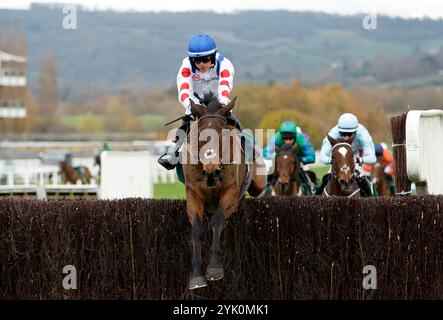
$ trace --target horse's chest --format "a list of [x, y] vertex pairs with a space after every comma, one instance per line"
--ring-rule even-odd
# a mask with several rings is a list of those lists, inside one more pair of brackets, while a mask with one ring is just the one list
[[215, 193], [210, 196], [211, 197], [206, 198], [204, 206], [206, 210], [212, 213], [219, 207], [219, 196], [218, 192], [216, 195]]

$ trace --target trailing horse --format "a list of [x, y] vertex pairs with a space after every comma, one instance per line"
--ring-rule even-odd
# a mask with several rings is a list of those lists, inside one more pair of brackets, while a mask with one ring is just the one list
[[377, 192], [379, 196], [395, 196], [395, 187], [390, 187], [389, 181], [387, 176], [385, 172], [385, 166], [381, 157], [377, 157], [377, 161], [372, 167], [372, 171], [371, 176], [372, 182], [376, 188]]
[[91, 178], [92, 176], [89, 170], [86, 166], [81, 166], [73, 167], [65, 161], [61, 161], [59, 165], [61, 171], [64, 177], [65, 183], [68, 182], [72, 184], [76, 184], [79, 179], [83, 184], [88, 184], [91, 182]]
[[359, 197], [361, 191], [357, 181], [355, 170], [355, 163], [354, 156], [351, 144], [352, 144], [352, 140], [348, 143], [340, 142], [327, 135], [327, 137], [332, 146], [332, 156], [331, 171], [327, 185], [324, 189], [323, 194], [328, 197], [332, 195], [349, 197]]
[[[258, 156], [248, 164], [235, 128], [227, 122], [227, 117], [235, 104], [235, 98], [226, 106], [221, 105], [213, 94], [205, 95], [206, 108], [191, 101], [191, 111], [198, 119], [192, 123], [187, 141], [184, 145], [181, 156], [186, 188], [186, 202], [188, 218], [192, 226], [191, 231], [192, 246], [193, 248], [191, 277], [189, 281], [189, 290], [207, 286], [207, 280], [213, 281], [222, 279], [224, 275], [221, 258], [220, 239], [226, 220], [238, 210], [240, 202], [244, 197], [246, 189], [251, 196], [259, 196], [266, 185], [266, 174], [260, 175], [259, 170], [265, 171], [264, 161]], [[204, 277], [201, 269], [202, 263], [201, 242], [204, 232], [204, 224], [205, 211], [212, 214], [209, 223], [212, 228], [213, 235], [210, 260]]]
[[295, 144], [291, 147], [275, 147], [276, 154], [275, 161], [275, 166], [273, 190], [276, 196], [296, 196], [301, 195], [301, 185], [299, 176], [301, 172], [301, 163], [298, 157], [295, 153], [297, 148], [297, 144]]

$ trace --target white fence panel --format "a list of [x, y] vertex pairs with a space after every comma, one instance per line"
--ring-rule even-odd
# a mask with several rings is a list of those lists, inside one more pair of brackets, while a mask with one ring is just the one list
[[417, 194], [443, 194], [443, 122], [443, 110], [432, 109], [427, 111], [417, 110], [408, 111], [406, 125], [407, 172], [409, 179], [416, 184]]
[[153, 171], [153, 182], [156, 183], [168, 184], [169, 183], [174, 183], [178, 182], [176, 175], [176, 170], [167, 170], [160, 165], [155, 157], [153, 157], [151, 167]]
[[145, 151], [137, 152], [111, 151], [101, 153], [101, 168], [100, 191], [99, 197], [102, 199], [119, 199], [132, 197], [153, 198], [153, 182], [151, 166], [152, 157], [150, 153]]

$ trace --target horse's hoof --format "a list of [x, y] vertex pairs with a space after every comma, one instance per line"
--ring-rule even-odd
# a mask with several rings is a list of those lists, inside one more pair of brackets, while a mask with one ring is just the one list
[[222, 279], [224, 276], [223, 267], [208, 267], [206, 271], [206, 279], [210, 281], [216, 281]]
[[207, 282], [205, 278], [206, 277], [201, 276], [197, 276], [192, 278], [189, 280], [189, 290], [192, 290], [200, 288], [205, 287], [207, 286]]

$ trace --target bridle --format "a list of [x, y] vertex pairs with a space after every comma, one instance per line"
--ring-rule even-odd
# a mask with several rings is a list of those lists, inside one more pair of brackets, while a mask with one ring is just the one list
[[[287, 174], [280, 174], [276, 169], [275, 171], [274, 180], [275, 180], [273, 184], [275, 184], [275, 183], [279, 177], [286, 177], [290, 180], [288, 181], [291, 182], [295, 181], [299, 182], [298, 179], [299, 179], [297, 175], [296, 174], [295, 165], [294, 165], [294, 169], [292, 174], [291, 175]], [[286, 151], [282, 151], [279, 156], [280, 157], [282, 153], [284, 157], [285, 156], [288, 156], [293, 159], [294, 164], [296, 162], [297, 162], [298, 158], [296, 154]]]
[[[332, 147], [331, 153], [333, 153], [334, 149], [339, 146], [346, 146], [350, 148], [350, 152], [352, 153], [352, 147], [349, 143], [343, 142], [339, 143], [338, 143]], [[336, 180], [339, 180], [336, 172], [335, 172], [332, 167], [331, 172], [331, 173]], [[340, 171], [345, 171], [347, 167], [349, 169], [346, 165], [346, 168], [342, 167], [341, 169], [340, 167]], [[356, 172], [355, 168], [353, 172], [352, 173], [354, 178]], [[333, 161], [332, 160], [334, 159], [332, 155], [331, 165]]]
[[214, 114], [207, 114], [202, 116], [197, 119], [197, 123], [199, 123], [202, 119], [213, 118], [217, 118], [223, 120], [225, 124], [225, 127], [222, 129], [227, 129], [229, 126], [228, 122], [226, 118], [226, 117], [220, 115]]
[[[339, 146], [344, 146], [349, 147], [351, 154], [352, 152], [352, 148], [351, 144], [344, 142], [343, 142], [335, 144], [332, 148], [331, 153], [333, 153], [334, 149]], [[331, 173], [333, 177], [333, 178], [341, 184], [340, 180], [337, 175], [332, 166]], [[358, 175], [355, 168], [354, 169], [352, 173], [352, 177], [349, 181], [351, 182], [355, 180]], [[358, 188], [350, 194], [347, 198], [350, 198], [357, 194], [360, 190], [360, 188]], [[344, 166], [340, 168], [340, 171], [344, 171], [349, 170], [349, 167], [345, 166]], [[330, 196], [327, 191], [325, 186], [324, 190], [324, 194], [328, 197], [330, 197]], [[332, 155], [332, 158], [331, 165], [334, 158]]]
[[[203, 168], [202, 173], [204, 177], [206, 181], [211, 181], [211, 187], [214, 188], [218, 181], [222, 180], [222, 174], [223, 168], [221, 164], [222, 163], [223, 163], [222, 159], [218, 159], [220, 160], [220, 169], [218, 169], [213, 173], [210, 175], [207, 174]], [[214, 118], [223, 120], [224, 124], [225, 125], [221, 128], [224, 129], [228, 129], [229, 127], [228, 121], [227, 121], [226, 117], [220, 115], [214, 114], [205, 114], [197, 119], [197, 126], [198, 126], [201, 120], [204, 119]], [[209, 153], [213, 153], [213, 155], [211, 156], [215, 156], [215, 152], [214, 154], [211, 148], [211, 150], [206, 151]], [[212, 182], [215, 178], [215, 182], [212, 186]]]

